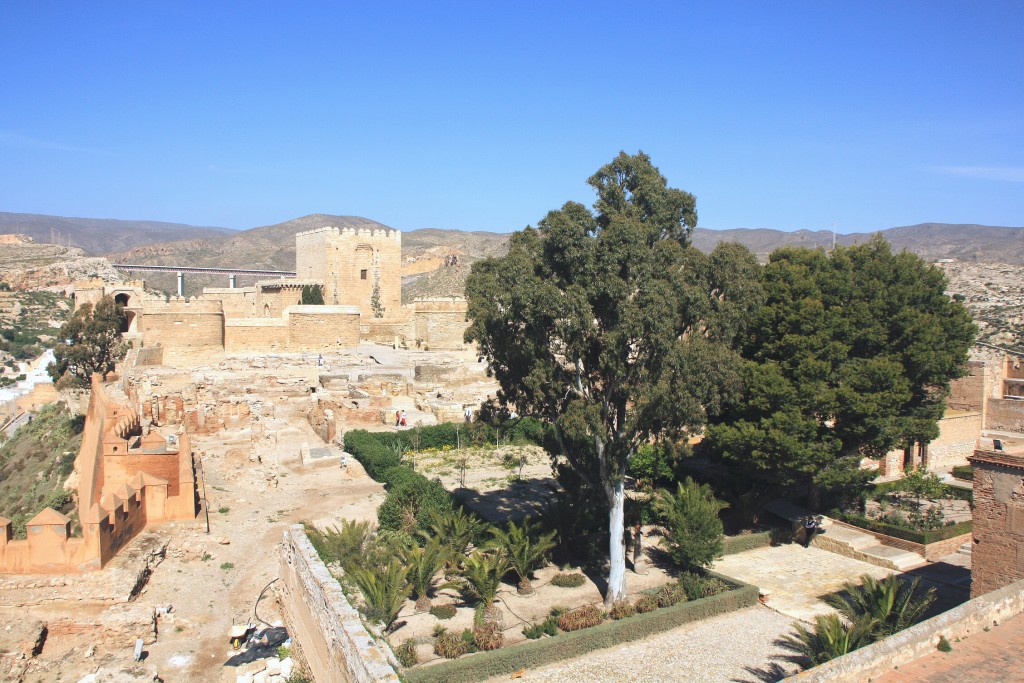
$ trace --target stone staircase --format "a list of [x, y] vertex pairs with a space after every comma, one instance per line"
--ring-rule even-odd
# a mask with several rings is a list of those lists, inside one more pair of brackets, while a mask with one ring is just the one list
[[[827, 517], [823, 517], [823, 524], [826, 533], [815, 535], [811, 544], [820, 549], [897, 571], [903, 571], [909, 568], [919, 566], [925, 562], [925, 558], [916, 553], [881, 544], [874, 535], [847, 525], [839, 524]], [[806, 510], [787, 501], [777, 500], [765, 505], [765, 511], [792, 523], [811, 513]]]
[[816, 547], [848, 557], [898, 571], [902, 571], [923, 564], [925, 560], [920, 554], [881, 544], [872, 534], [834, 523], [831, 519], [825, 518], [824, 526], [827, 533], [816, 535], [811, 543]]

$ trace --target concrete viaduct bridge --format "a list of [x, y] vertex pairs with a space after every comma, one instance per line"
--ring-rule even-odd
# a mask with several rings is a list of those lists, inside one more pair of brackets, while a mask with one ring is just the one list
[[196, 267], [126, 264], [112, 264], [114, 268], [128, 272], [175, 272], [177, 276], [177, 296], [184, 296], [184, 277], [186, 273], [198, 274], [227, 275], [230, 288], [236, 288], [236, 275], [248, 275], [285, 278], [297, 276], [295, 272], [236, 268], [210, 268]]

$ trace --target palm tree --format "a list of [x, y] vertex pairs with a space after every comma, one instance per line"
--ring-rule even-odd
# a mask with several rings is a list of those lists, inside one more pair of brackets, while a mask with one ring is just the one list
[[801, 624], [794, 623], [796, 635], [786, 635], [775, 641], [777, 645], [796, 654], [795, 659], [808, 668], [819, 665], [830, 660], [844, 655], [873, 642], [872, 632], [875, 626], [874, 621], [865, 615], [850, 623], [844, 623], [837, 614], [823, 615], [816, 616], [814, 631], [810, 631]]
[[862, 616], [868, 616], [875, 621], [874, 638], [879, 639], [886, 637], [917, 623], [935, 600], [935, 588], [930, 588], [918, 595], [921, 577], [915, 577], [912, 582], [903, 581], [892, 574], [879, 581], [868, 575], [862, 575], [860, 586], [846, 581], [842, 592], [826, 596], [823, 600], [852, 622]]
[[353, 566], [346, 570], [361, 590], [365, 603], [363, 610], [369, 620], [382, 622], [386, 631], [390, 629], [398, 615], [411, 589], [407, 581], [408, 568], [394, 558], [387, 566], [381, 569]]
[[539, 534], [538, 525], [532, 525], [527, 516], [520, 527], [513, 522], [509, 523], [507, 530], [497, 529], [491, 531], [493, 538], [491, 545], [506, 552], [509, 563], [519, 577], [517, 591], [521, 594], [530, 594], [534, 592], [530, 579], [533, 571], [543, 566], [546, 562], [546, 556], [555, 545], [554, 537], [556, 532], [552, 531], [546, 534]]
[[429, 532], [420, 532], [424, 538], [437, 537], [442, 544], [450, 549], [449, 561], [453, 564], [458, 565], [470, 546], [477, 539], [482, 535], [489, 525], [474, 514], [465, 512], [461, 509], [440, 511], [430, 510], [428, 522]]
[[417, 612], [430, 610], [431, 604], [429, 595], [436, 589], [453, 585], [449, 583], [438, 585], [435, 577], [441, 567], [449, 557], [449, 552], [447, 548], [443, 547], [437, 538], [429, 538], [423, 547], [414, 547], [405, 551], [404, 559], [409, 571], [408, 577], [416, 603]]
[[464, 579], [463, 589], [468, 593], [482, 602], [487, 612], [491, 614], [494, 601], [503, 576], [507, 573], [509, 566], [508, 560], [504, 552], [500, 550], [485, 552], [476, 549], [472, 554], [465, 559], [462, 571]]

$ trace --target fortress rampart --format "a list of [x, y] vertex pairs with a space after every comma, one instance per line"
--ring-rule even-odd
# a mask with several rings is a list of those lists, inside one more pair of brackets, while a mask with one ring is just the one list
[[190, 439], [187, 433], [178, 434], [176, 449], [172, 449], [164, 438], [153, 431], [143, 435], [137, 411], [110, 399], [98, 375], [94, 375], [81, 447], [76, 463], [79, 474], [78, 502], [82, 537], [71, 537], [71, 519], [48, 507], [27, 523], [27, 540], [14, 540], [12, 522], [0, 516], [0, 573], [73, 573], [100, 569], [112, 559], [120, 549], [150, 524], [171, 520], [193, 519], [200, 508]]

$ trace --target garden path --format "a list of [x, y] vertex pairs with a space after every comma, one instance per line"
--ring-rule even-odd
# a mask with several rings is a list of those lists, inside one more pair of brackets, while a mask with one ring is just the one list
[[712, 567], [717, 572], [750, 583], [770, 592], [767, 606], [787, 616], [812, 623], [815, 616], [835, 611], [820, 600], [821, 596], [838, 591], [846, 581], [854, 581], [866, 573], [878, 579], [889, 575], [892, 570], [829, 552], [812, 546], [805, 548], [798, 544], [787, 544], [774, 547], [761, 548], [724, 557]]
[[[621, 645], [524, 673], [518, 680], [533, 682], [571, 682], [616, 683], [620, 682], [655, 683], [700, 681], [709, 683], [720, 682], [753, 683], [759, 681], [776, 681], [797, 670], [797, 666], [778, 659], [786, 653], [774, 643], [781, 635], [792, 632], [792, 619], [762, 606], [754, 606], [698, 622], [687, 624], [640, 641]], [[489, 679], [488, 683], [510, 680], [508, 675]]]

